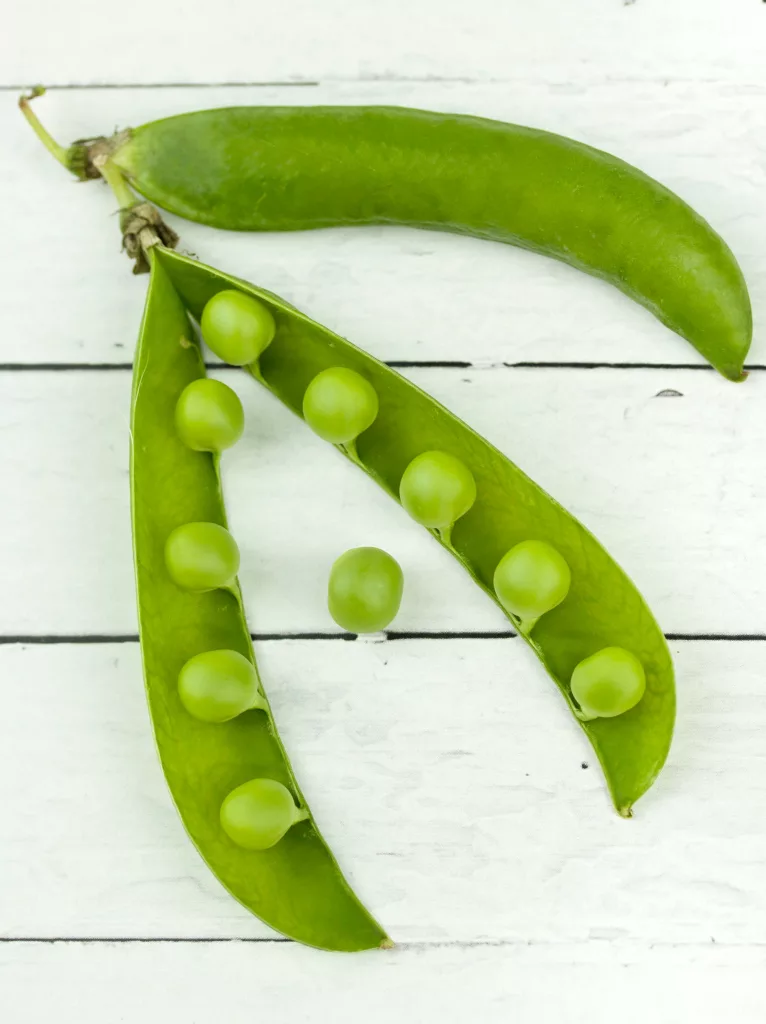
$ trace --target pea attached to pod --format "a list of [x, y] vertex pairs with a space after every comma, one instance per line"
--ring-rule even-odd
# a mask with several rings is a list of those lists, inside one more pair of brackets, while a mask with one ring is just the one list
[[273, 340], [276, 330], [275, 321], [269, 309], [262, 303], [252, 297], [233, 289], [225, 289], [213, 296], [204, 307], [200, 323], [203, 338], [212, 351], [224, 361], [232, 365], [240, 366], [254, 363]]
[[234, 650], [224, 649], [203, 652], [189, 659], [180, 671], [178, 682], [179, 695], [183, 705], [192, 716], [202, 721], [213, 723], [227, 722], [248, 710], [268, 708], [261, 693], [257, 671], [251, 661]]
[[308, 818], [308, 812], [297, 807], [288, 789], [280, 781], [264, 778], [257, 778], [244, 783], [228, 794], [221, 807], [220, 820], [223, 830], [236, 845], [251, 851], [264, 851], [274, 846], [295, 823]]
[[398, 612], [403, 592], [403, 573], [398, 563], [390, 554], [376, 547], [360, 547], [347, 551], [336, 560], [331, 569], [328, 586], [328, 608], [335, 622], [344, 629], [354, 633], [367, 633], [379, 631], [389, 625]]
[[476, 484], [472, 474], [462, 461], [445, 451], [434, 450], [425, 452], [413, 459], [406, 468], [400, 482], [400, 501], [410, 516], [423, 526], [437, 531], [444, 542], [449, 544], [452, 525], [472, 507], [476, 499]]
[[495, 592], [504, 609], [510, 614], [521, 620], [521, 628], [527, 633], [540, 616], [553, 609], [567, 597], [571, 582], [571, 574], [568, 564], [561, 554], [550, 544], [537, 540], [527, 540], [516, 545], [505, 554], [496, 567], [493, 580]]
[[304, 418], [313, 431], [325, 440], [338, 445], [351, 447], [358, 436], [372, 425], [378, 415], [379, 403], [377, 393], [368, 380], [355, 371], [346, 367], [338, 366], [326, 369], [315, 376], [306, 390], [303, 401]]
[[241, 401], [233, 390], [222, 382], [203, 377], [191, 382], [182, 392], [177, 403], [175, 413], [176, 428], [182, 441], [193, 450], [218, 453], [236, 443], [242, 435], [244, 428], [244, 414]]
[[229, 585], [237, 575], [240, 559], [238, 547], [230, 532], [218, 524], [206, 522], [191, 522], [178, 527], [169, 535], [165, 547], [165, 563], [171, 577], [180, 588], [195, 592], [204, 592]]
[[571, 678], [571, 692], [580, 707], [584, 719], [616, 717], [628, 711], [640, 702], [645, 692], [646, 684], [644, 668], [638, 658], [631, 652], [619, 647], [607, 647], [584, 659], [576, 666]]

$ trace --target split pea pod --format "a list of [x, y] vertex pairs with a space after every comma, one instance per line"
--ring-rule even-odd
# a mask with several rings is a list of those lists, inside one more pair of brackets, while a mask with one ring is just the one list
[[174, 800], [189, 835], [216, 876], [235, 897], [270, 926], [295, 939], [320, 948], [349, 951], [390, 945], [384, 932], [351, 891], [314, 822], [281, 743], [258, 673], [236, 577], [239, 558], [236, 543], [228, 532], [217, 467], [218, 451], [236, 442], [242, 431], [242, 407], [227, 386], [206, 378], [200, 350], [165, 263], [150, 254], [151, 279], [135, 360], [131, 434], [132, 505], [140, 629], [147, 692], [160, 759]]
[[751, 306], [743, 275], [731, 250], [710, 225], [677, 195], [630, 164], [599, 150], [553, 133], [476, 117], [392, 107], [317, 107], [238, 107], [198, 112], [166, 118], [97, 142], [94, 149], [76, 145], [67, 152], [69, 167], [84, 175], [93, 173], [91, 153], [107, 151], [135, 189], [164, 209], [195, 221], [232, 230], [283, 231], [350, 225], [395, 224], [460, 233], [523, 247], [560, 260], [605, 280], [651, 311], [662, 323], [689, 341], [724, 377], [740, 381], [752, 334]]
[[[367, 415], [359, 416], [357, 436], [329, 432], [326, 416], [320, 421], [321, 433], [426, 527], [461, 563], [477, 583], [500, 605], [555, 681], [596, 750], [617, 810], [627, 817], [634, 802], [649, 788], [663, 765], [671, 742], [675, 711], [674, 671], [664, 636], [634, 585], [595, 538], [501, 452], [400, 374], [313, 321], [276, 296], [157, 245], [154, 255], [193, 317], [199, 320], [210, 301], [233, 292], [255, 299], [274, 323], [274, 337], [249, 369], [254, 376], [295, 413], [304, 418], [313, 384], [332, 368], [342, 368], [333, 390], [340, 409], [360, 410], [360, 393], [375, 392]], [[362, 378], [363, 389], [353, 387], [354, 374]], [[315, 409], [308, 424], [317, 426]]]

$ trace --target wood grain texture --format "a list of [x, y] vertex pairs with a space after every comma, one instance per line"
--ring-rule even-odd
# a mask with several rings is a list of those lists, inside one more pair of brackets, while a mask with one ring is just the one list
[[[418, 369], [406, 371], [414, 380], [486, 436], [589, 527], [636, 582], [667, 633], [763, 633], [766, 569], [762, 526], [766, 503], [762, 431], [766, 375], [754, 374], [744, 385], [732, 385], [711, 374], [677, 370], [471, 370]], [[127, 447], [130, 374], [126, 371], [0, 373], [0, 427], [4, 448], [4, 483], [15, 500], [0, 504], [0, 536], [5, 584], [0, 597], [2, 633], [136, 633], [130, 534]], [[404, 603], [393, 627], [398, 630], [508, 630], [508, 622], [456, 564], [395, 504], [244, 374], [230, 369], [219, 374], [242, 396], [247, 422], [245, 438], [223, 458], [224, 483], [231, 526], [242, 551], [241, 579], [251, 627], [255, 632], [337, 631], [326, 609], [325, 590], [330, 564], [346, 548], [369, 543], [390, 550], [406, 570]]]
[[737, 78], [748, 70], [761, 72], [766, 23], [759, 4], [740, 0], [597, 0], [540, 0], [531, 6], [523, 0], [477, 0], [468, 6], [457, 0], [389, 0], [384, 4], [363, 0], [351, 6], [341, 0], [327, 0], [320, 7], [308, 0], [292, 0], [278, 5], [242, 0], [222, 0], [212, 9], [204, 4], [158, 5], [150, 0], [134, 0], [129, 18], [116, 18], [113, 11], [96, 0], [74, 0], [64, 8], [53, 0], [41, 0], [34, 8], [22, 5], [11, 9], [0, 53], [3, 83], [34, 82], [44, 73], [50, 84], [269, 81], [357, 78], [544, 79], [567, 82], [573, 77], [706, 77]]
[[[766, 945], [766, 777], [762, 738], [766, 643], [674, 642], [680, 706], [677, 735], [667, 768], [628, 822], [614, 814], [589, 747], [549, 681], [521, 642], [510, 640], [343, 642], [325, 641], [257, 642], [256, 651], [279, 728], [319, 824], [355, 889], [397, 942], [497, 943], [725, 945]], [[0, 751], [0, 932], [4, 938], [257, 938], [272, 934], [227, 895], [193, 850], [172, 807], [153, 748], [143, 692], [138, 645], [0, 646], [0, 672], [7, 729]]]
[[[479, 364], [526, 361], [650, 362], [703, 365], [695, 350], [610, 286], [547, 258], [480, 240], [401, 228], [350, 229], [278, 235], [259, 235], [218, 232], [171, 218], [185, 246], [208, 263], [270, 289], [380, 358], [400, 360], [466, 360]], [[766, 317], [766, 258], [761, 240], [766, 236], [766, 76], [762, 83], [680, 82], [525, 82], [485, 84], [429, 83], [330, 83], [315, 88], [78, 90], [54, 93], [38, 102], [39, 115], [64, 142], [187, 110], [234, 104], [396, 104], [476, 114], [558, 131], [621, 156], [662, 181], [698, 209], [726, 239], [743, 267], [753, 300], [757, 336], [748, 362], [766, 365], [766, 350], [757, 325]], [[14, 200], [14, 215], [5, 225], [7, 243], [0, 254], [0, 272], [6, 285], [0, 333], [0, 362], [123, 362], [130, 360], [146, 282], [130, 277], [128, 261], [121, 255], [113, 199], [100, 183], [76, 184], [42, 149], [9, 97], [0, 107], [0, 130], [7, 143], [0, 153], [0, 185]]]
[[196, 943], [192, 946], [160, 943], [86, 946], [72, 943], [0, 948], [0, 1010], [11, 1011], [13, 1024], [36, 1024], [47, 1019], [52, 1005], [61, 1024], [99, 1024], [113, 1020], [159, 1022], [175, 1020], [198, 1024], [224, 1019], [231, 1024], [250, 1024], [254, 1018], [266, 1018], [279, 1024], [308, 1024], [315, 1021], [355, 1024], [361, 1017], [372, 1024], [385, 1024], [393, 1019], [410, 1022], [438, 1020], [444, 1024], [463, 1024], [469, 1018], [492, 1024], [564, 1021], [568, 1024], [633, 1024], [733, 1020], [740, 1024], [762, 1024], [766, 1007], [762, 989], [755, 981], [766, 965], [763, 950], [659, 947], [637, 951], [597, 942], [580, 948], [564, 943], [551, 947], [418, 947], [345, 957], [320, 955], [294, 946]]

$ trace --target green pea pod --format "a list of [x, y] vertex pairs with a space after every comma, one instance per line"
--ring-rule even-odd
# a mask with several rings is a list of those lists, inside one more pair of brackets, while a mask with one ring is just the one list
[[[265, 696], [258, 699], [259, 706], [219, 725], [193, 717], [180, 702], [178, 675], [187, 660], [204, 651], [231, 650], [256, 664], [236, 581], [228, 587], [195, 594], [181, 589], [170, 577], [163, 555], [168, 535], [187, 522], [227, 525], [214, 454], [191, 449], [178, 435], [174, 418], [177, 399], [189, 384], [205, 376], [204, 365], [185, 310], [168, 273], [172, 265], [150, 256], [152, 276], [135, 359], [131, 438], [132, 504], [140, 629], [147, 692], [158, 749], [169, 787], [186, 829], [208, 865], [232, 895], [272, 927], [297, 940], [324, 949], [350, 951], [391, 945], [383, 930], [358, 901], [341, 874], [306, 805], [278, 735]], [[218, 816], [224, 799], [237, 787], [254, 778], [272, 779], [288, 788], [302, 817], [272, 848], [256, 852], [236, 846], [223, 829]]]
[[524, 247], [555, 258], [612, 283], [687, 340], [726, 378], [740, 381], [752, 334], [752, 313], [745, 281], [731, 250], [707, 222], [675, 194], [631, 165], [603, 152], [555, 134], [480, 118], [387, 107], [243, 107], [198, 112], [159, 120], [96, 143], [96, 149], [73, 146], [68, 155], [69, 167], [93, 174], [91, 153], [108, 151], [136, 190], [163, 208], [187, 218], [221, 228], [258, 231], [297, 230], [343, 225], [398, 224], [456, 232]]
[[[361, 374], [374, 388], [380, 404], [373, 424], [356, 438], [355, 446], [338, 446], [397, 502], [402, 474], [414, 457], [427, 450], [442, 450], [459, 459], [472, 472], [476, 485], [476, 502], [452, 527], [450, 540], [436, 529], [431, 531], [459, 560], [475, 580], [494, 600], [493, 573], [502, 556], [517, 543], [533, 538], [552, 544], [571, 568], [571, 586], [566, 599], [538, 620], [533, 629], [522, 633], [560, 689], [595, 748], [618, 812], [629, 817], [633, 803], [650, 787], [664, 763], [671, 741], [675, 711], [673, 667], [664, 637], [635, 586], [590, 533], [497, 449], [398, 373], [315, 322], [275, 296], [158, 245], [154, 254], [192, 315], [199, 320], [206, 303], [219, 291], [235, 288], [264, 302], [277, 324], [274, 339], [250, 369], [254, 376], [299, 417], [306, 389], [319, 372], [340, 365]], [[600, 649], [616, 646], [627, 650], [640, 659], [646, 674], [646, 692], [638, 705], [617, 717], [583, 721], [569, 688], [574, 666]]]

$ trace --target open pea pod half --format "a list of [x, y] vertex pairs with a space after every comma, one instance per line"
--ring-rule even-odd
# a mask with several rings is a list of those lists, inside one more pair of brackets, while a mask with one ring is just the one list
[[407, 379], [271, 294], [158, 245], [154, 255], [191, 314], [199, 319], [206, 303], [220, 290], [235, 288], [266, 304], [276, 322], [276, 336], [251, 369], [254, 376], [297, 415], [302, 416], [303, 395], [316, 374], [330, 367], [343, 366], [354, 370], [371, 382], [379, 398], [379, 412], [373, 424], [356, 439], [356, 453], [348, 455], [397, 502], [402, 474], [413, 458], [428, 450], [443, 450], [460, 459], [476, 478], [477, 498], [472, 508], [454, 524], [448, 547], [476, 581], [494, 600], [493, 575], [499, 560], [513, 545], [534, 538], [551, 544], [564, 556], [571, 570], [571, 588], [564, 602], [543, 616], [525, 637], [575, 713], [579, 711], [569, 686], [575, 665], [603, 648], [617, 646], [634, 653], [647, 673], [645, 697], [632, 709], [616, 717], [580, 722], [600, 759], [617, 811], [629, 817], [633, 803], [649, 788], [666, 759], [674, 725], [675, 701], [673, 668], [665, 638], [635, 586], [588, 530], [492, 445]]
[[[247, 710], [228, 721], [201, 721], [189, 713], [179, 694], [179, 674], [187, 660], [207, 651], [233, 651], [255, 667], [254, 655], [236, 580], [222, 588], [193, 593], [178, 586], [167, 570], [165, 545], [172, 532], [190, 522], [227, 526], [215, 454], [191, 449], [180, 437], [175, 422], [176, 401], [188, 385], [206, 376], [203, 361], [185, 308], [171, 275], [172, 265], [158, 251], [149, 257], [152, 275], [135, 359], [131, 435], [132, 505], [140, 630], [147, 693], [159, 754], [172, 795], [188, 833], [215, 875], [241, 903], [278, 931], [307, 944], [326, 949], [350, 951], [391, 945], [384, 932], [351, 891], [317, 828], [296, 781], [259, 680], [258, 709]], [[295, 804], [295, 822], [271, 848], [256, 850], [239, 847], [221, 827], [221, 805], [233, 790], [255, 778], [285, 786]]]

